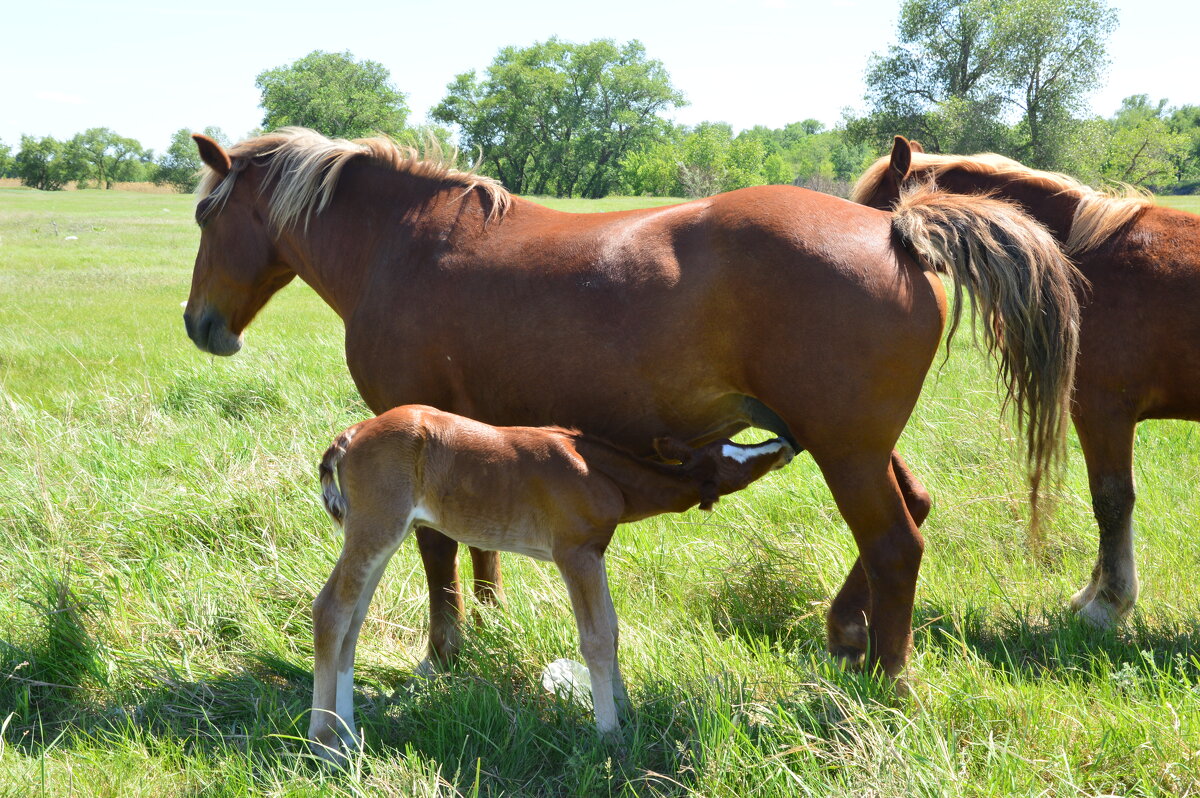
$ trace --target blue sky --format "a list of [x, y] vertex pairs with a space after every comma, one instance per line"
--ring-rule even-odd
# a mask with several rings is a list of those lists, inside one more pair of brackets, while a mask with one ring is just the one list
[[[223, 2], [183, 4], [167, 0], [49, 1], [6, 8], [4, 44], [0, 48], [0, 141], [16, 146], [22, 133], [66, 138], [89, 127], [107, 126], [161, 152], [177, 128], [217, 125], [235, 140], [262, 121], [254, 79], [264, 69], [287, 64], [315, 49], [352, 52], [355, 58], [377, 60], [390, 70], [395, 85], [407, 94], [413, 122], [423, 119], [455, 74], [474, 68], [482, 72], [503, 45], [523, 46], [556, 35], [569, 41], [641, 39], [650, 57], [660, 59], [692, 104], [673, 113], [679, 123], [722, 119], [738, 129], [763, 124], [774, 127], [811, 117], [833, 125], [844, 107], [862, 108], [863, 74], [870, 53], [884, 51], [893, 38], [899, 0], [697, 0], [693, 2], [529, 0], [370, 3], [291, 0], [285, 3]], [[1167, 98], [1172, 105], [1200, 104], [1200, 67], [1195, 57], [1200, 34], [1200, 3], [1195, 0], [1109, 0], [1121, 23], [1110, 43], [1111, 66], [1106, 87], [1092, 97], [1093, 111], [1109, 116], [1123, 97], [1137, 92]]]

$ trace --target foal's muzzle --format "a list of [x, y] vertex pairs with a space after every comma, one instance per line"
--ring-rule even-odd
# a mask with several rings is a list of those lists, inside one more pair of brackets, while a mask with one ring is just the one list
[[233, 334], [223, 316], [211, 308], [203, 313], [198, 320], [193, 320], [185, 311], [184, 316], [185, 328], [189, 337], [200, 350], [219, 356], [229, 356], [238, 352], [242, 345], [241, 336]]

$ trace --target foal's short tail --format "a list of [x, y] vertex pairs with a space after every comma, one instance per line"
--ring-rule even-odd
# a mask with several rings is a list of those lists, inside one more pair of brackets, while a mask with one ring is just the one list
[[1047, 230], [1012, 203], [985, 196], [945, 194], [926, 184], [903, 193], [894, 210], [893, 227], [908, 247], [928, 268], [954, 278], [954, 306], [949, 336], [953, 335], [960, 321], [964, 289], [970, 298], [972, 313], [982, 313], [984, 340], [989, 353], [997, 356], [1006, 390], [1005, 405], [1012, 401], [1018, 425], [1024, 425], [1036, 523], [1038, 486], [1048, 467], [1061, 463], [1078, 345], [1079, 313], [1075, 290], [1085, 280], [1061, 251]]
[[356, 424], [340, 434], [326, 451], [319, 466], [319, 472], [322, 489], [322, 500], [325, 508], [331, 517], [337, 529], [341, 530], [347, 509], [345, 498], [340, 489], [336, 477], [338, 467], [347, 450], [348, 446], [358, 429]]

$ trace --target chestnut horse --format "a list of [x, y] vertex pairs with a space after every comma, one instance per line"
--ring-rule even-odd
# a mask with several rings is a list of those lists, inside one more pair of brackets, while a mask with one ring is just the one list
[[1081, 326], [1076, 388], [1071, 412], [1086, 462], [1094, 514], [1099, 526], [1099, 553], [1089, 582], [1071, 598], [1071, 607], [1094, 626], [1112, 627], [1132, 611], [1138, 592], [1132, 525], [1134, 503], [1133, 450], [1135, 425], [1143, 419], [1168, 418], [1200, 421], [1200, 224], [1200, 215], [1156, 206], [1148, 197], [1129, 192], [1120, 195], [1095, 190], [1067, 176], [1034, 170], [1012, 160], [993, 154], [970, 156], [925, 154], [918, 144], [897, 136], [891, 156], [880, 159], [858, 180], [852, 198], [874, 208], [891, 208], [907, 185], [933, 182], [941, 190], [1014, 200], [1052, 232], [1091, 284], [1080, 292]]
[[[202, 234], [184, 319], [189, 336], [204, 351], [228, 356], [239, 350], [242, 332], [274, 292], [299, 275], [345, 320], [347, 365], [366, 404], [377, 413], [402, 404], [421, 403], [497, 425], [559, 425], [577, 428], [646, 456], [653, 439], [671, 436], [696, 446], [756, 425], [813, 454], [862, 556], [862, 585], [829, 612], [830, 647], [840, 656], [860, 657], [893, 676], [902, 670], [910, 647], [913, 600], [923, 544], [913, 517], [924, 518], [928, 498], [907, 475], [898, 479], [890, 454], [917, 400], [946, 322], [946, 300], [937, 272], [949, 273], [980, 307], [1039, 468], [1061, 444], [1076, 348], [1077, 320], [1072, 268], [1044, 229], [1012, 205], [925, 191], [910, 195], [891, 213], [789, 186], [762, 186], [664, 208], [596, 214], [564, 214], [508, 194], [497, 182], [427, 161], [385, 139], [334, 141], [304, 129], [284, 129], [225, 150], [208, 138], [195, 137], [207, 168], [196, 213]], [[430, 528], [416, 532], [431, 592], [429, 661], [454, 657], [463, 607], [457, 579], [457, 543]], [[472, 549], [477, 590], [485, 599], [500, 580], [497, 556]]]

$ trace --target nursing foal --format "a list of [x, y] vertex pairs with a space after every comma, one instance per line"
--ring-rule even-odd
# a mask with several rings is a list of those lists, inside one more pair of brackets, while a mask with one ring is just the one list
[[425, 406], [408, 404], [356, 425], [339, 435], [320, 463], [325, 508], [345, 533], [342, 554], [314, 604], [314, 698], [309, 735], [317, 754], [334, 761], [359, 743], [353, 720], [353, 667], [357, 637], [373, 594], [390, 557], [415, 527], [433, 528], [458, 542], [485, 550], [513, 552], [555, 562], [567, 586], [580, 637], [580, 647], [590, 671], [597, 728], [604, 735], [618, 732], [616, 701], [627, 701], [617, 661], [617, 620], [607, 584], [603, 555], [617, 525], [667, 512], [681, 512], [696, 505], [709, 510], [720, 496], [742, 489], [770, 471], [785, 466], [796, 452], [780, 438], [750, 447], [721, 440], [695, 450], [669, 437], [655, 441], [656, 452], [672, 465], [639, 458], [614, 445], [576, 431], [552, 427], [495, 427]]

